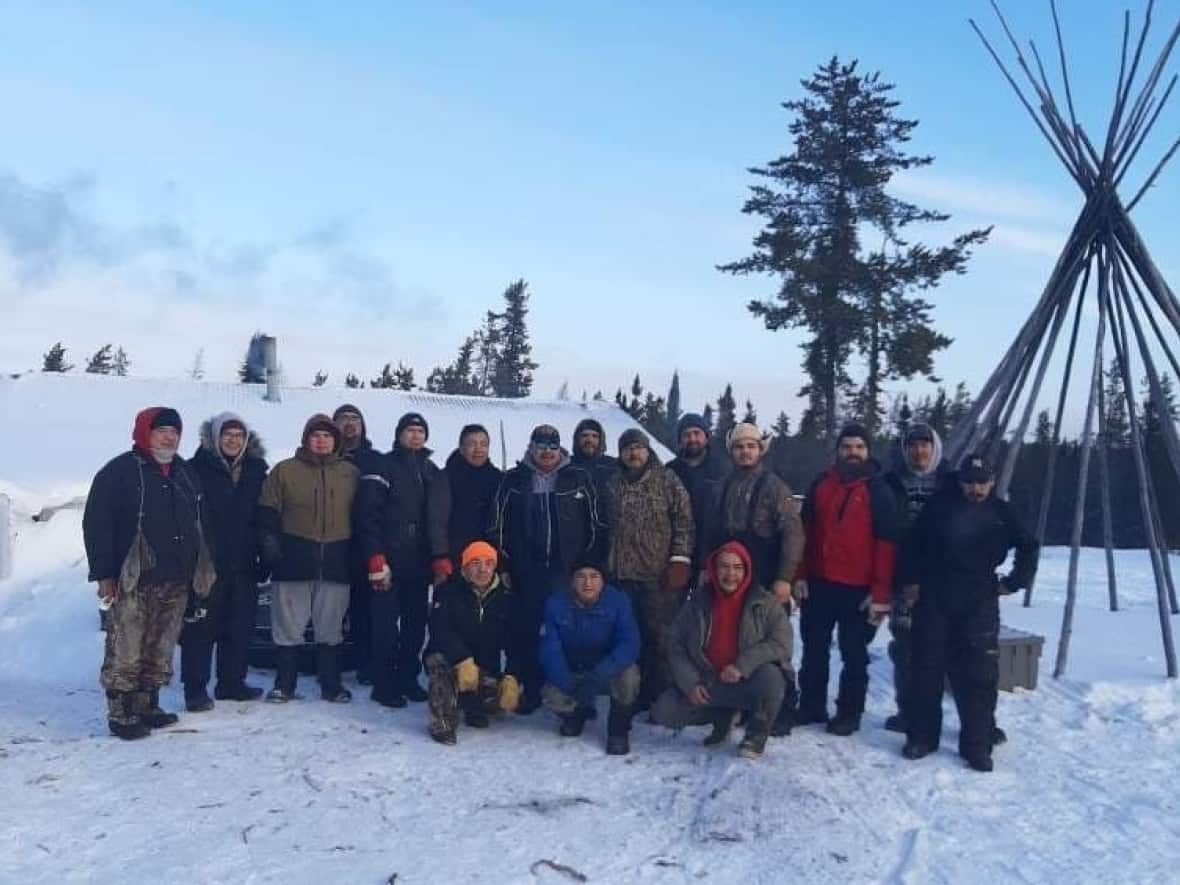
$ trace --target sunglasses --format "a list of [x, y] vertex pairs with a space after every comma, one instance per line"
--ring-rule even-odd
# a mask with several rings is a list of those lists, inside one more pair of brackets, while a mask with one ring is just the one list
[[552, 442], [540, 442], [534, 441], [532, 444], [535, 450], [539, 452], [556, 451], [560, 449], [560, 443]]

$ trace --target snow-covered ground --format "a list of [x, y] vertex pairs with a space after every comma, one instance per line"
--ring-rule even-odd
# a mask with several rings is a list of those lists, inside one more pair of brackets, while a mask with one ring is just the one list
[[[102, 651], [92, 588], [86, 582], [78, 510], [64, 509], [42, 524], [29, 518], [86, 470], [122, 447], [129, 416], [94, 417], [94, 425], [74, 428], [72, 461], [57, 461], [57, 441], [22, 457], [30, 472], [0, 474], [0, 489], [14, 495], [17, 531], [15, 572], [0, 591], [0, 882], [68, 881], [437, 883], [442, 882], [1044, 882], [1177, 881], [1180, 858], [1180, 686], [1165, 679], [1149, 562], [1138, 550], [1118, 553], [1123, 611], [1108, 613], [1102, 552], [1085, 551], [1068, 679], [1050, 677], [1060, 623], [1067, 550], [1046, 550], [1033, 608], [1006, 601], [1005, 622], [1046, 636], [1039, 690], [1000, 695], [999, 719], [1011, 741], [996, 751], [997, 771], [985, 776], [964, 769], [954, 752], [956, 720], [950, 712], [941, 754], [914, 764], [899, 756], [902, 739], [880, 727], [893, 706], [883, 636], [875, 643], [868, 711], [861, 733], [844, 740], [809, 727], [772, 742], [762, 761], [739, 761], [733, 747], [705, 751], [698, 728], [674, 734], [639, 721], [629, 758], [607, 758], [602, 751], [603, 716], [579, 739], [561, 739], [546, 713], [497, 723], [485, 733], [461, 728], [459, 746], [445, 749], [427, 739], [423, 706], [392, 712], [368, 702], [362, 689], [349, 707], [319, 702], [311, 679], [301, 680], [305, 701], [284, 706], [224, 702], [144, 741], [126, 744], [108, 736], [97, 673]], [[175, 685], [164, 698], [173, 709], [182, 703]], [[254, 673], [253, 683], [267, 685], [270, 674]]]

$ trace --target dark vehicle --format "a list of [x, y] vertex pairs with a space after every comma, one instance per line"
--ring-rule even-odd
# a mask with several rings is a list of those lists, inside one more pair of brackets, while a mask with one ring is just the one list
[[[271, 632], [271, 585], [267, 583], [259, 585], [258, 602], [253, 633], [249, 649], [249, 663], [253, 668], [274, 670], [275, 666], [275, 649]], [[299, 671], [303, 674], [312, 674], [316, 672], [315, 646], [312, 629], [309, 624], [304, 633], [304, 642], [299, 655]], [[346, 614], [343, 624], [342, 670], [354, 670], [356, 665], [356, 647], [351, 637], [350, 622]]]

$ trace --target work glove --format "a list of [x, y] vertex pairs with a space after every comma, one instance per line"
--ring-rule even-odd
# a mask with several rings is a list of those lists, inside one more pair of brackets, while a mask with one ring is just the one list
[[505, 712], [515, 712], [519, 704], [520, 696], [520, 685], [513, 675], [506, 675], [499, 681], [498, 698], [498, 706]]
[[391, 571], [382, 554], [377, 554], [369, 558], [368, 565], [368, 580], [373, 590], [380, 592], [389, 590], [392, 583]]
[[435, 558], [431, 564], [431, 570], [434, 580], [433, 582], [436, 587], [441, 584], [451, 576], [454, 570], [452, 561], [449, 557], [441, 556]]
[[664, 570], [661, 581], [661, 590], [668, 592], [681, 592], [687, 588], [691, 579], [691, 567], [689, 563], [678, 561], [671, 561]]
[[479, 682], [479, 669], [472, 657], [467, 657], [456, 664], [453, 669], [455, 674], [458, 693], [464, 693], [473, 692], [477, 690]]

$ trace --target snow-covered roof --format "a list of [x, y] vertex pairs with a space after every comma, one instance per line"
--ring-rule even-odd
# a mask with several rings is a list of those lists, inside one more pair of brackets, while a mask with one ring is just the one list
[[[0, 418], [6, 431], [0, 435], [0, 485], [19, 488], [41, 498], [84, 493], [94, 472], [113, 456], [129, 447], [133, 416], [144, 407], [163, 404], [178, 409], [185, 424], [180, 452], [187, 456], [196, 448], [199, 423], [224, 409], [238, 412], [263, 439], [272, 463], [293, 453], [307, 417], [316, 412], [332, 413], [342, 402], [354, 403], [364, 414], [370, 438], [381, 449], [391, 448], [396, 419], [408, 410], [421, 412], [430, 425], [430, 445], [440, 466], [456, 445], [461, 427], [469, 423], [481, 423], [490, 431], [493, 461], [511, 465], [524, 453], [532, 427], [545, 422], [558, 427], [568, 448], [576, 423], [588, 417], [598, 420], [606, 430], [608, 450], [614, 453], [620, 433], [637, 423], [613, 402], [586, 402], [466, 397], [382, 389], [283, 387], [279, 404], [264, 400], [265, 386], [175, 379], [148, 379], [79, 374], [30, 373], [16, 378], [0, 377]], [[671, 454], [653, 440], [653, 448], [666, 460]]]

